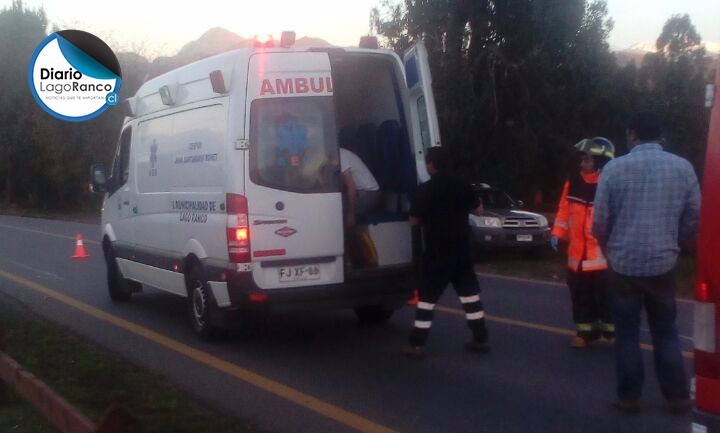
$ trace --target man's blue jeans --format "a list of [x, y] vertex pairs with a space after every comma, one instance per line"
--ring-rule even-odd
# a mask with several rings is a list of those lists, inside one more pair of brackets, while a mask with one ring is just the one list
[[688, 398], [689, 395], [676, 325], [675, 274], [674, 270], [664, 275], [649, 277], [630, 277], [610, 271], [610, 293], [612, 313], [616, 328], [616, 354], [617, 392], [620, 400], [635, 400], [641, 397], [644, 378], [644, 368], [639, 339], [641, 315], [641, 310], [644, 303], [654, 348], [654, 359], [656, 374], [662, 391], [666, 399]]

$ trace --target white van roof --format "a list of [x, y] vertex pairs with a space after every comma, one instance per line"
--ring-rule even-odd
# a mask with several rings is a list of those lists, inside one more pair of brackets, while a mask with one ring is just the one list
[[[153, 78], [146, 82], [139, 88], [134, 97], [128, 99], [132, 117], [136, 117], [170, 108], [216, 97], [225, 96], [214, 91], [210, 79], [210, 73], [217, 70], [221, 72], [224, 79], [226, 89], [229, 89], [233, 70], [239, 60], [250, 57], [252, 50], [246, 49], [240, 49], [206, 58], [170, 71]], [[172, 102], [164, 101], [161, 90], [170, 98]]]
[[[136, 117], [195, 102], [223, 96], [231, 89], [233, 73], [236, 65], [246, 65], [252, 55], [258, 53], [281, 53], [304, 52], [318, 50], [313, 48], [241, 48], [206, 58], [170, 71], [151, 79], [143, 84], [138, 90], [135, 95], [127, 100], [130, 117]], [[394, 51], [383, 49], [345, 48], [320, 48], [324, 50], [339, 50], [345, 52], [381, 53], [396, 56]], [[215, 71], [219, 71], [223, 79], [226, 93], [214, 91], [210, 76]]]

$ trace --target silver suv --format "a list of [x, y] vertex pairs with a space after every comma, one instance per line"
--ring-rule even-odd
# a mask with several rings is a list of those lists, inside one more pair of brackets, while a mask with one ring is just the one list
[[516, 201], [503, 191], [492, 187], [486, 184], [476, 184], [474, 188], [482, 201], [485, 211], [484, 216], [469, 215], [469, 221], [476, 243], [485, 250], [494, 247], [528, 248], [535, 249], [548, 245], [550, 237], [550, 229], [547, 218], [539, 214], [520, 210], [523, 204], [521, 201]]

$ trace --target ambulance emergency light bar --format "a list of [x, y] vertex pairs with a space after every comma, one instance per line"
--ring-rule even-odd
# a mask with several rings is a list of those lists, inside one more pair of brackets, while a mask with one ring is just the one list
[[128, 98], [121, 102], [121, 105], [124, 115], [128, 117], [135, 117], [137, 109], [137, 97]]
[[378, 49], [379, 45], [377, 37], [373, 36], [362, 36], [359, 43], [359, 48], [372, 49]]
[[[273, 39], [272, 35], [268, 35], [264, 37], [260, 36], [254, 36], [254, 48], [270, 48], [278, 46], [277, 41]], [[282, 48], [288, 48], [292, 47], [295, 43], [296, 37], [296, 33], [293, 31], [282, 31], [279, 46]]]

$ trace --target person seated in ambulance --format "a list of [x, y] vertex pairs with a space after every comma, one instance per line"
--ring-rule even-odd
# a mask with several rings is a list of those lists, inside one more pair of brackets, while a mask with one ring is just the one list
[[358, 219], [363, 217], [377, 208], [381, 199], [381, 194], [378, 182], [368, 168], [358, 156], [352, 152], [344, 148], [340, 148], [340, 165], [346, 199], [345, 217], [344, 222], [346, 230], [355, 226]]

